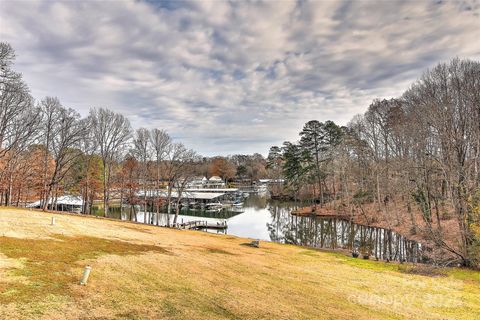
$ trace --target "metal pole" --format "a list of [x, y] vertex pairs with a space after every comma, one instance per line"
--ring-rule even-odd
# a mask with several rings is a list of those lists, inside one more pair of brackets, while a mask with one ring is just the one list
[[84, 270], [82, 278], [80, 282], [80, 285], [86, 285], [89, 277], [89, 275], [91, 271], [91, 266], [86, 266]]

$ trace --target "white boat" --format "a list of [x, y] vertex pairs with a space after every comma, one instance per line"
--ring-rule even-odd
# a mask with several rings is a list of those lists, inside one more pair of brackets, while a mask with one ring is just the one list
[[217, 202], [215, 203], [209, 203], [205, 205], [205, 209], [207, 210], [222, 209], [223, 207], [223, 205], [221, 203]]
[[234, 203], [231, 205], [234, 207], [243, 207], [243, 204], [245, 203], [238, 201]]

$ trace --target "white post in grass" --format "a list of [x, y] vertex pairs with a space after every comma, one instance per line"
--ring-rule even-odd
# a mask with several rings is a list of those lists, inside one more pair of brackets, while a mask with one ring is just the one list
[[89, 277], [89, 275], [91, 271], [91, 266], [86, 266], [84, 270], [82, 278], [80, 282], [80, 285], [86, 285]]
[[51, 225], [55, 225], [55, 221], [56, 223], [55, 218], [55, 217], [51, 217]]

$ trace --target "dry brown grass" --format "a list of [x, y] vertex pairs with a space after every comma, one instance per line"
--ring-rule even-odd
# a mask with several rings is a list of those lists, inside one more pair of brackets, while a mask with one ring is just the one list
[[1, 248], [2, 253], [8, 258], [23, 262], [23, 266], [12, 269], [11, 275], [24, 279], [28, 281], [16, 281], [0, 282], [0, 303], [26, 303], [38, 297], [50, 294], [61, 295], [69, 291], [70, 285], [78, 280], [72, 269], [80, 267], [79, 262], [85, 260], [97, 258], [102, 255], [111, 254], [122, 256], [143, 253], [148, 251], [166, 253], [167, 251], [159, 246], [134, 244], [127, 242], [110, 240], [92, 237], [70, 237], [54, 235], [54, 240], [44, 239], [25, 239], [5, 237], [0, 238]]
[[[259, 249], [242, 245], [247, 239], [189, 231], [179, 231], [122, 222], [56, 214], [57, 223], [54, 227], [49, 225], [52, 214], [12, 209], [1, 209], [0, 215], [0, 318], [17, 319], [250, 319], [395, 319], [474, 319], [480, 312], [480, 276], [478, 272], [457, 269], [445, 270], [446, 277], [434, 277], [400, 272], [398, 265], [349, 258], [339, 254], [327, 253], [293, 246], [262, 242]], [[94, 268], [87, 286], [77, 285], [85, 264], [89, 264]]]

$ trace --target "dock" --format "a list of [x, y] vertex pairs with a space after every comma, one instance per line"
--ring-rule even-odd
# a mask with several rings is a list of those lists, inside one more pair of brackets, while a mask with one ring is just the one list
[[228, 227], [226, 221], [220, 222], [211, 222], [199, 220], [195, 220], [197, 221], [193, 221], [178, 223], [175, 227], [179, 229], [190, 230], [212, 229], [227, 229]]

